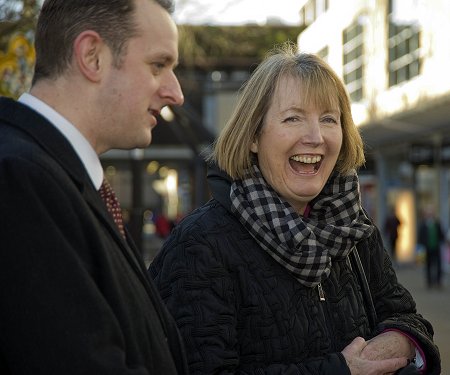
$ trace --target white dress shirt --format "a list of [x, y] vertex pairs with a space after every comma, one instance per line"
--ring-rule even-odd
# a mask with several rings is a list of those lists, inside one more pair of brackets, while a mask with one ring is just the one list
[[31, 94], [23, 93], [18, 100], [19, 102], [28, 106], [46, 118], [55, 128], [59, 130], [72, 146], [86, 169], [94, 186], [97, 190], [99, 189], [103, 180], [103, 169], [99, 157], [91, 145], [78, 129], [65, 118], [48, 105]]

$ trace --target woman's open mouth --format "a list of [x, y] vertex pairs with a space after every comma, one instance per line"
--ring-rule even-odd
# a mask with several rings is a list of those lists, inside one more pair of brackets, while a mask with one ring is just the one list
[[289, 158], [289, 163], [292, 169], [296, 172], [300, 174], [312, 174], [316, 173], [319, 169], [322, 161], [322, 155], [294, 155]]

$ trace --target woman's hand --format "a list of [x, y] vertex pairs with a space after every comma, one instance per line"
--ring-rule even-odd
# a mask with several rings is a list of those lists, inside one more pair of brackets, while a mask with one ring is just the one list
[[403, 357], [410, 359], [414, 358], [415, 354], [415, 345], [404, 335], [395, 331], [388, 331], [376, 336], [372, 339], [366, 342], [366, 345], [361, 354], [364, 359], [375, 360]]
[[[366, 342], [362, 337], [356, 337], [342, 352], [352, 375], [379, 375], [392, 374], [399, 369], [407, 365], [408, 360], [407, 356], [402, 356], [394, 357], [381, 354], [385, 352], [382, 347], [384, 339], [376, 342], [370, 340]], [[380, 357], [378, 358], [368, 358], [372, 355]]]

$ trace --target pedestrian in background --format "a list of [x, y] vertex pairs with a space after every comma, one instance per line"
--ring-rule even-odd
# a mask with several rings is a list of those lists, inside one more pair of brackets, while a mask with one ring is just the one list
[[442, 262], [441, 247], [445, 239], [444, 232], [443, 232], [439, 221], [436, 216], [434, 207], [428, 205], [424, 210], [422, 219], [419, 226], [418, 237], [418, 243], [424, 247], [425, 251], [425, 264], [426, 284], [428, 288], [442, 288]]
[[390, 207], [388, 215], [385, 221], [384, 230], [387, 237], [389, 249], [394, 265], [397, 265], [397, 252], [396, 254], [397, 249], [398, 231], [401, 223], [395, 212], [395, 207]]
[[234, 113], [216, 142], [208, 177], [213, 199], [186, 217], [176, 226], [149, 269], [185, 340], [191, 374], [382, 374], [393, 373], [414, 359], [413, 371], [420, 368], [428, 374], [440, 374], [439, 352], [433, 341], [432, 325], [416, 312], [415, 302], [408, 291], [398, 282], [378, 230], [361, 207], [358, 178], [355, 169], [364, 163], [363, 143], [351, 116], [350, 102], [343, 83], [325, 62], [312, 54], [296, 54], [295, 47], [289, 45], [262, 62], [243, 88]]
[[120, 219], [120, 209], [111, 188], [105, 183], [99, 155], [113, 148], [128, 149], [147, 146], [151, 141], [152, 131], [162, 106], [183, 104], [183, 95], [173, 70], [178, 60], [178, 36], [176, 26], [170, 16], [172, 2], [167, 0], [45, 0], [39, 16], [36, 33], [36, 66], [31, 90], [16, 101], [0, 98], [0, 374], [65, 375], [122, 375], [187, 374], [187, 365], [178, 331], [147, 274], [143, 261]]

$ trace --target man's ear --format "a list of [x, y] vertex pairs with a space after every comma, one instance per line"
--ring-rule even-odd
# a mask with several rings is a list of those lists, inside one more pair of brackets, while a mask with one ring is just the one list
[[78, 67], [79, 71], [89, 80], [93, 82], [98, 82], [101, 77], [102, 65], [106, 46], [103, 40], [97, 32], [90, 30], [86, 30], [78, 35], [74, 42], [74, 57], [73, 55], [74, 62]]

